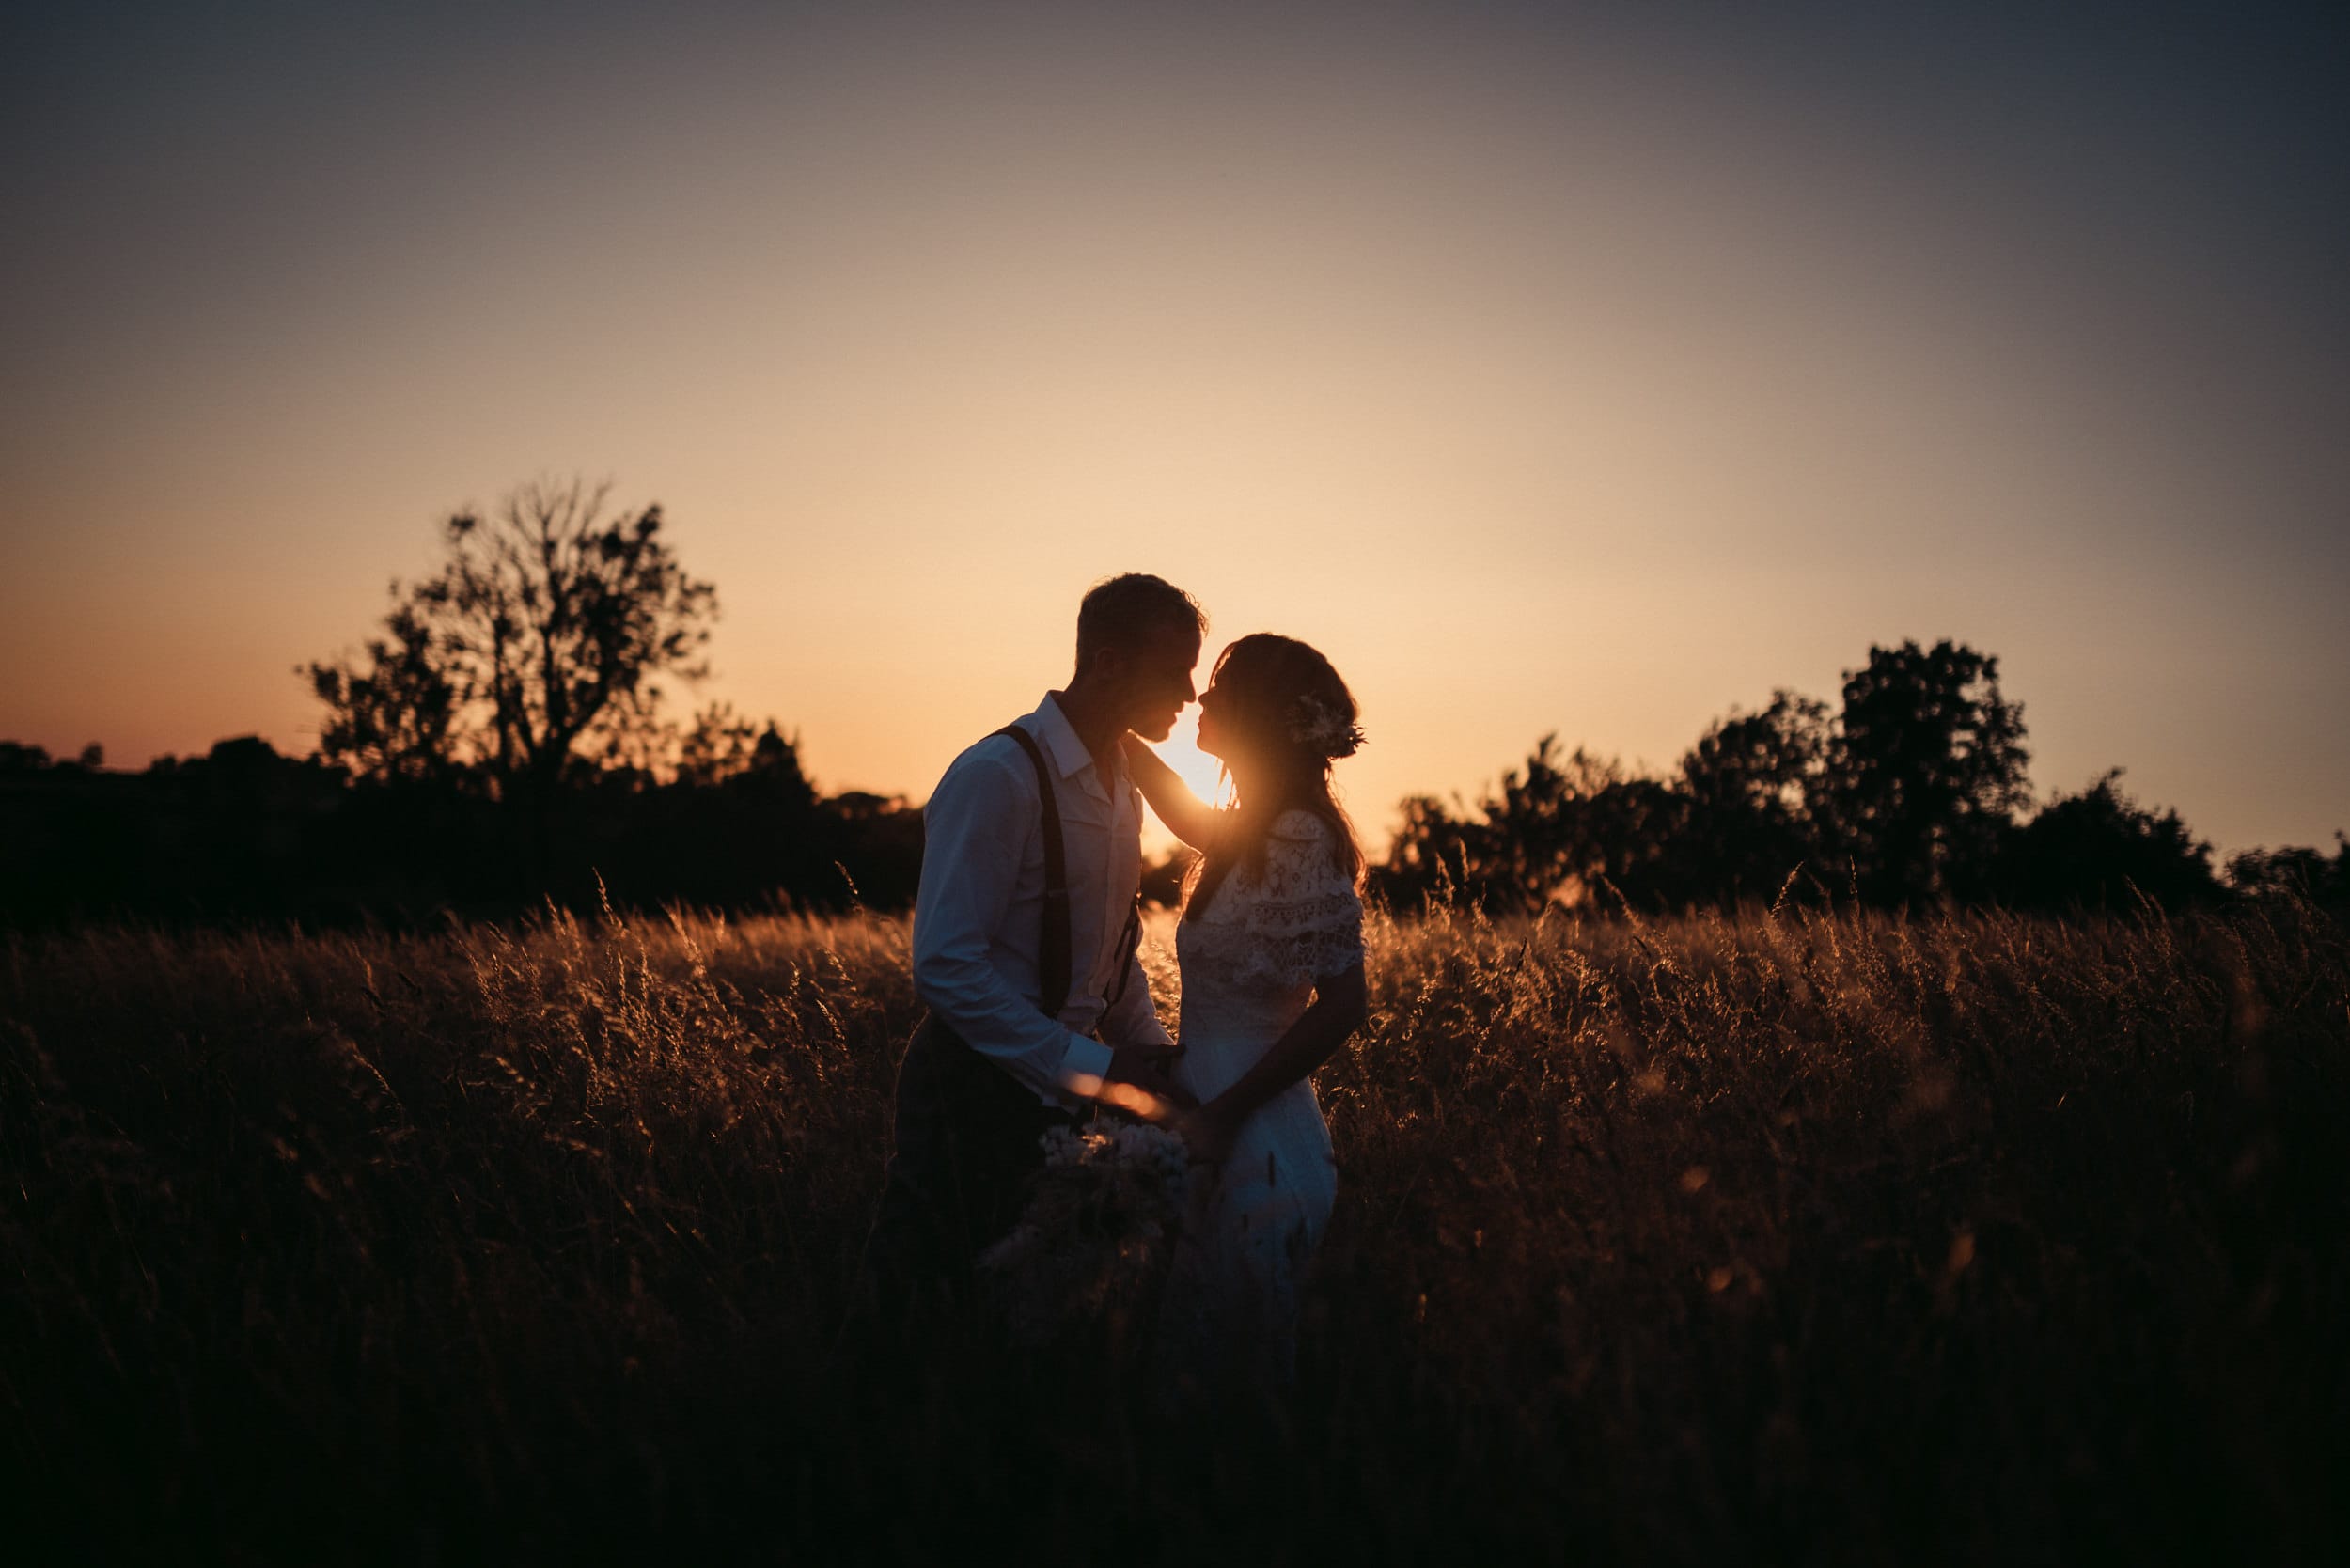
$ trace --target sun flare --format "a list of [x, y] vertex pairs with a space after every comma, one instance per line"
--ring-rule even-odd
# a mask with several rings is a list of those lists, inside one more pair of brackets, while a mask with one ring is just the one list
[[[1183, 713], [1167, 740], [1152, 745], [1152, 749], [1200, 799], [1220, 806], [1230, 804], [1230, 785], [1223, 776], [1221, 760], [1198, 747], [1198, 709], [1192, 706]], [[1153, 812], [1146, 823], [1146, 851], [1154, 855], [1163, 854], [1176, 839]]]

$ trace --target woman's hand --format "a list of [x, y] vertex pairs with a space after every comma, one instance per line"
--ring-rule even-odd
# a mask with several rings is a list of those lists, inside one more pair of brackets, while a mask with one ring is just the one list
[[1144, 741], [1129, 731], [1120, 736], [1129, 774], [1161, 821], [1179, 839], [1196, 850], [1205, 851], [1217, 816]]
[[1184, 1114], [1175, 1121], [1173, 1129], [1187, 1146], [1194, 1163], [1220, 1165], [1229, 1157], [1235, 1143], [1244, 1119], [1212, 1102]]

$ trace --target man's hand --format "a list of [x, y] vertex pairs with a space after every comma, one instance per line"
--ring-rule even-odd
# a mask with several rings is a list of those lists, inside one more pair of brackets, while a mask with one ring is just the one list
[[1173, 1062], [1181, 1055], [1181, 1046], [1132, 1043], [1116, 1045], [1096, 1098], [1153, 1122], [1165, 1121], [1196, 1108], [1196, 1099], [1173, 1082], [1170, 1074]]

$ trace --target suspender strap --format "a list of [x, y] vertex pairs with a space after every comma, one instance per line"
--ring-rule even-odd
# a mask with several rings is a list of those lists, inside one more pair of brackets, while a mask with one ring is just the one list
[[1033, 738], [1017, 725], [1007, 726], [996, 733], [1015, 740], [1029, 757], [1039, 785], [1042, 807], [1045, 883], [1039, 963], [1040, 1006], [1044, 1014], [1057, 1018], [1068, 1000], [1071, 979], [1072, 930], [1062, 830], [1056, 794], [1044, 756]]
[[1120, 947], [1121, 956], [1116, 978], [1106, 1001], [1108, 1006], [1114, 1007], [1123, 995], [1134, 968], [1133, 961], [1138, 949], [1140, 935], [1141, 903], [1139, 894], [1129, 911], [1125, 927], [1121, 934]]

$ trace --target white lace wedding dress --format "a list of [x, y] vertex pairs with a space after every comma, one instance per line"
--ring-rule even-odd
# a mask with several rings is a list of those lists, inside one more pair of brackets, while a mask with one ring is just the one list
[[[1159, 1315], [1161, 1350], [1177, 1370], [1206, 1375], [1258, 1368], [1285, 1374], [1292, 1364], [1300, 1281], [1330, 1217], [1336, 1186], [1329, 1135], [1309, 1080], [1300, 1080], [1272, 1098], [1249, 1118], [1214, 1181], [1197, 1177]], [[1362, 907], [1330, 825], [1309, 811], [1292, 809], [1273, 823], [1261, 876], [1236, 866], [1199, 913], [1178, 926], [1181, 998], [1177, 1082], [1205, 1105], [1244, 1075], [1308, 1008], [1317, 978], [1340, 974], [1362, 964]]]

